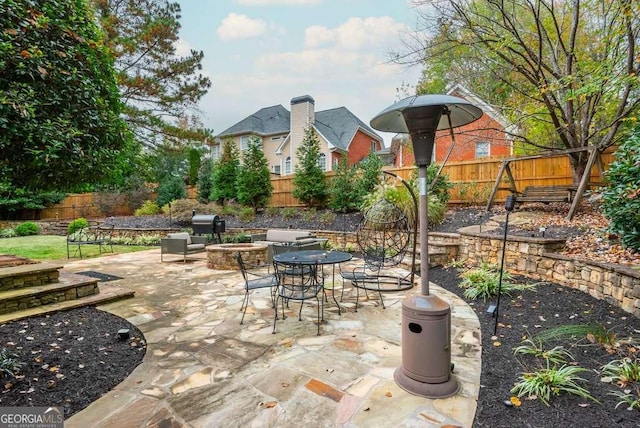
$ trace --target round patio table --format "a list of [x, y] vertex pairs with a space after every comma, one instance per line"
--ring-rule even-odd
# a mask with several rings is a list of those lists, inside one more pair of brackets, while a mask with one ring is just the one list
[[341, 309], [335, 296], [335, 265], [341, 263], [346, 262], [352, 259], [352, 255], [349, 252], [324, 250], [301, 250], [277, 254], [273, 256], [274, 261], [287, 265], [294, 266], [327, 265], [332, 265], [332, 297], [339, 311], [339, 315], [341, 315]]

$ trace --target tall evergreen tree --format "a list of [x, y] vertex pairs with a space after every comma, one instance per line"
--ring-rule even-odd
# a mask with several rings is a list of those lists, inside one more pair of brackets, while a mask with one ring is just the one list
[[318, 164], [320, 152], [320, 141], [313, 127], [310, 124], [305, 130], [303, 140], [296, 152], [298, 161], [294, 175], [293, 184], [292, 195], [297, 199], [309, 207], [324, 206], [329, 196], [329, 190], [326, 176]]
[[221, 157], [214, 166], [212, 177], [212, 187], [209, 199], [221, 205], [230, 200], [235, 200], [237, 197], [237, 180], [239, 167], [240, 163], [238, 149], [233, 139], [226, 139], [222, 144], [222, 150]]
[[240, 168], [237, 180], [237, 192], [238, 202], [244, 205], [253, 207], [256, 210], [266, 206], [272, 193], [272, 185], [270, 179], [270, 173], [267, 160], [261, 148], [259, 137], [252, 137], [249, 142], [248, 148], [243, 154], [242, 164]]
[[343, 156], [335, 169], [335, 174], [331, 182], [329, 207], [335, 211], [346, 213], [349, 212], [357, 211], [361, 202], [358, 191], [355, 186], [356, 180], [356, 175], [357, 167], [349, 165], [347, 157]]
[[179, 126], [178, 120], [196, 111], [198, 101], [204, 96], [211, 85], [210, 79], [200, 74], [203, 52], [192, 50], [189, 55], [181, 57], [176, 50], [180, 25], [180, 4], [165, 0], [92, 0], [105, 34], [107, 45], [115, 55], [118, 83], [125, 106], [124, 114], [127, 122], [141, 142], [152, 145], [157, 139], [175, 142], [182, 139], [203, 140], [207, 134], [192, 126]]
[[40, 191], [76, 189], [86, 183], [95, 183], [111, 180], [114, 171], [125, 167], [122, 160], [135, 155], [135, 148], [125, 131], [125, 123], [120, 119], [121, 105], [114, 74], [113, 61], [104, 44], [91, 12], [83, 0], [59, 0], [43, 1], [7, 0], [0, 3], [0, 115], [0, 199], [9, 199], [17, 193], [32, 194]]

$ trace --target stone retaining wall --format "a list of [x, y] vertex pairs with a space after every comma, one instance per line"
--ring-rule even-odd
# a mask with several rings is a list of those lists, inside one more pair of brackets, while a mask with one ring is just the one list
[[[14, 276], [7, 275], [0, 278], [0, 291], [5, 291], [43, 285], [51, 283], [55, 283], [59, 282], [59, 277], [60, 275], [58, 270], [45, 270], [43, 271], [29, 273], [24, 275]], [[3, 268], [7, 271], [12, 268]]]
[[[599, 262], [556, 254], [564, 248], [565, 239], [532, 238], [508, 235], [505, 253], [505, 269], [513, 273], [521, 274], [538, 279], [552, 281], [569, 287], [578, 289], [598, 299], [602, 299], [640, 318], [640, 270], [620, 265]], [[502, 257], [502, 238], [492, 234], [478, 232], [473, 228], [460, 230], [460, 255], [462, 259], [470, 259], [478, 263], [485, 262], [499, 265]]]

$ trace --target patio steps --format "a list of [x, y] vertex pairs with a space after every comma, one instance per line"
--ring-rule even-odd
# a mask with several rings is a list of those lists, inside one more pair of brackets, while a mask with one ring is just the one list
[[[459, 234], [455, 233], [433, 232], [429, 234], [428, 248], [429, 254], [429, 266], [444, 266], [457, 257], [459, 250]], [[416, 259], [416, 269], [419, 269], [420, 263], [420, 249], [418, 245]]]
[[59, 271], [63, 266], [49, 263], [38, 263], [2, 268], [0, 270], [0, 324], [6, 322], [33, 316], [56, 312], [83, 306], [93, 306], [124, 298], [133, 297], [134, 292], [115, 286], [104, 284], [98, 285], [99, 280], [91, 277]]

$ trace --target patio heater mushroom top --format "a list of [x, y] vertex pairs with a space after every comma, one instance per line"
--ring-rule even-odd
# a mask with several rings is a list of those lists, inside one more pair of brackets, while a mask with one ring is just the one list
[[451, 373], [451, 311], [448, 303], [436, 296], [429, 294], [428, 261], [427, 166], [431, 163], [436, 131], [443, 129], [450, 129], [473, 122], [482, 116], [482, 110], [463, 99], [447, 95], [419, 95], [406, 98], [388, 107], [371, 120], [370, 125], [375, 129], [388, 132], [410, 133], [415, 160], [418, 167], [420, 258], [420, 278], [422, 295], [405, 297], [402, 306], [402, 366], [395, 371], [394, 378], [399, 386], [410, 393], [430, 398], [444, 398], [455, 394], [458, 390], [458, 383]]

